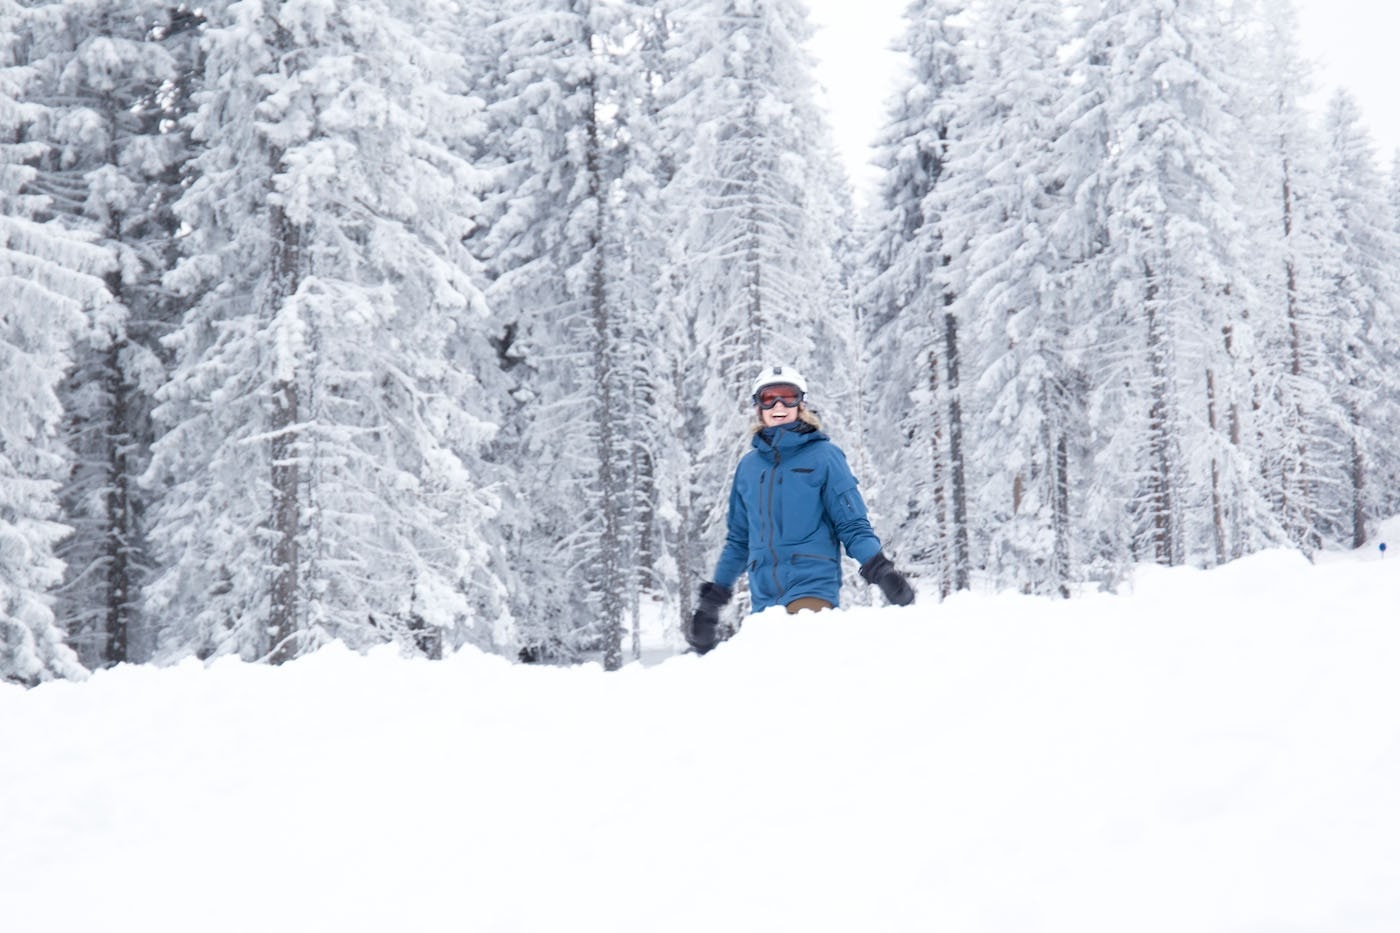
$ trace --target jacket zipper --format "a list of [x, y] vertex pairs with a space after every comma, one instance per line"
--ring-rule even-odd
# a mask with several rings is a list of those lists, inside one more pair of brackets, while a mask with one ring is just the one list
[[775, 587], [775, 595], [781, 596], [784, 590], [779, 577], [779, 557], [776, 546], [775, 489], [778, 482], [778, 474], [781, 461], [781, 450], [774, 444], [774, 465], [769, 484], [768, 515], [768, 537], [770, 549]]

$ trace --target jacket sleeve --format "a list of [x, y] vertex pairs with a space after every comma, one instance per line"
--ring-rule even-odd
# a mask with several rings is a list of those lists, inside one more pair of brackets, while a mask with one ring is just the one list
[[747, 506], [739, 492], [739, 477], [736, 471], [729, 498], [726, 541], [715, 569], [714, 582], [731, 590], [748, 563], [748, 523]]
[[869, 521], [866, 506], [858, 488], [858, 483], [847, 462], [844, 453], [833, 445], [826, 481], [822, 489], [823, 506], [834, 527], [838, 538], [851, 558], [863, 565], [881, 551], [882, 546]]

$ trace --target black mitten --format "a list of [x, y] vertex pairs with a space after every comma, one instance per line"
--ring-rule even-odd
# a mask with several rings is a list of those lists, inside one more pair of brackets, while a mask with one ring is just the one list
[[686, 640], [696, 652], [702, 655], [712, 649], [718, 642], [719, 609], [730, 601], [732, 594], [731, 589], [707, 581], [699, 587], [699, 603], [685, 632]]
[[896, 569], [893, 564], [881, 551], [861, 566], [860, 574], [866, 581], [879, 587], [885, 597], [891, 604], [903, 606], [912, 604], [916, 596], [906, 577]]

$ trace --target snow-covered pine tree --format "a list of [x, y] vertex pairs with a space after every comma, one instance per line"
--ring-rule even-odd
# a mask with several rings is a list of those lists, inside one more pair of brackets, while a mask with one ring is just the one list
[[[1112, 390], [1112, 379], [1126, 376], [1121, 367], [1128, 355], [1117, 354], [1117, 370], [1104, 360], [1103, 347], [1117, 332], [1113, 325], [1111, 257], [1108, 230], [1108, 178], [1102, 169], [1112, 149], [1112, 129], [1108, 100], [1114, 84], [1112, 54], [1116, 38], [1112, 23], [1102, 18], [1103, 0], [1085, 0], [1071, 20], [1073, 40], [1065, 52], [1067, 77], [1061, 119], [1063, 126], [1052, 155], [1064, 180], [1064, 202], [1053, 237], [1065, 261], [1064, 294], [1073, 313], [1072, 338], [1067, 348], [1065, 374], [1086, 407], [1082, 415], [1084, 448], [1070, 451], [1069, 469], [1082, 478], [1071, 487], [1070, 513], [1075, 517], [1075, 574], [1088, 581], [1111, 585], [1122, 572], [1124, 550], [1116, 543], [1122, 534], [1121, 522], [1102, 523], [1106, 517], [1093, 506], [1105, 488], [1120, 479], [1106, 473], [1096, 458], [1094, 425], [1098, 417], [1091, 403], [1106, 409], [1124, 400]], [[1096, 373], [1106, 391], [1094, 392], [1090, 373]]]
[[961, 417], [956, 381], [959, 368], [956, 316], [937, 270], [945, 259], [933, 192], [943, 174], [956, 89], [964, 79], [959, 57], [963, 31], [951, 22], [962, 8], [945, 0], [918, 0], [907, 7], [899, 47], [910, 65], [909, 77], [890, 102], [886, 122], [876, 146], [876, 161], [881, 170], [877, 204], [863, 251], [864, 269], [858, 292], [866, 354], [874, 377], [866, 395], [872, 447], [883, 480], [883, 508], [895, 519], [889, 531], [890, 544], [904, 551], [912, 566], [937, 580], [941, 595], [969, 586], [970, 572]]
[[565, 271], [585, 293], [592, 371], [589, 420], [597, 467], [594, 482], [583, 487], [592, 491], [592, 514], [599, 525], [591, 537], [589, 587], [597, 614], [591, 626], [601, 642], [604, 669], [611, 671], [621, 668], [626, 595], [624, 509], [630, 452], [625, 436], [628, 390], [622, 354], [623, 303], [617, 293], [616, 248], [620, 245], [613, 235], [614, 217], [611, 195], [613, 173], [609, 171], [609, 143], [603, 110], [606, 105], [603, 66], [608, 60], [605, 22], [592, 14], [606, 10], [594, 0], [576, 0], [574, 5], [582, 30], [580, 47], [590, 65], [585, 83], [588, 105], [583, 117], [587, 225], [591, 227], [584, 235], [588, 246], [578, 265]]
[[[675, 9], [670, 36], [674, 72], [660, 118], [662, 129], [680, 159], [666, 193], [673, 233], [666, 279], [677, 291], [667, 300], [685, 316], [685, 353], [678, 392], [688, 409], [677, 428], [690, 465], [681, 512], [692, 547], [679, 568], [683, 587], [705, 577], [722, 538], [729, 478], [738, 457], [745, 451], [749, 382], [762, 363], [785, 361], [822, 375], [813, 381], [814, 402], [826, 406], [828, 361], [850, 358], [849, 349], [829, 345], [835, 335], [819, 335], [815, 322], [851, 313], [830, 290], [839, 267], [832, 256], [839, 229], [823, 216], [840, 199], [831, 192], [831, 147], [811, 89], [811, 66], [803, 46], [810, 29], [804, 6], [794, 0], [706, 0]], [[839, 405], [823, 413], [841, 419]]]
[[1400, 235], [1400, 149], [1397, 149], [1392, 155], [1388, 180], [1388, 198], [1395, 232]]
[[951, 262], [947, 270], [954, 297], [953, 312], [962, 323], [963, 362], [978, 376], [966, 393], [973, 403], [967, 443], [972, 524], [990, 581], [1029, 593], [1067, 593], [1070, 574], [1069, 454], [1081, 419], [1067, 360], [1071, 328], [1065, 252], [1053, 235], [1064, 208], [1065, 171], [1053, 159], [1062, 129], [1058, 122], [1065, 82], [1058, 56], [1066, 38], [1055, 0], [989, 0], [977, 10], [978, 39], [966, 82], [959, 88], [944, 177], [937, 198]]
[[[1383, 517], [1400, 513], [1400, 454], [1396, 450], [1396, 438], [1400, 436], [1400, 424], [1393, 423], [1386, 431], [1391, 441], [1385, 449], [1384, 471], [1379, 476], [1376, 485], [1380, 505], [1378, 514]], [[1400, 147], [1392, 155], [1387, 179], [1392, 222], [1392, 233], [1400, 241]], [[1400, 348], [1392, 347], [1390, 361], [1387, 365], [1393, 368], [1400, 365]], [[1400, 314], [1400, 307], [1392, 307], [1395, 313]]]
[[676, 95], [685, 93], [678, 75], [687, 64], [675, 34], [676, 10], [686, 10], [687, 0], [659, 0], [640, 6], [637, 22], [645, 86], [641, 96], [646, 133], [630, 133], [629, 152], [645, 151], [629, 174], [645, 166], [649, 184], [655, 187], [644, 224], [634, 220], [634, 249], [644, 251], [653, 267], [648, 271], [650, 311], [642, 314], [653, 319], [655, 342], [644, 351], [647, 391], [663, 402], [654, 421], [647, 419], [642, 429], [657, 432], [656, 447], [645, 454], [655, 469], [657, 531], [669, 542], [660, 564], [643, 570], [661, 579], [676, 603], [667, 617], [685, 619], [693, 613], [694, 582], [708, 556], [705, 543], [693, 536], [692, 443], [684, 434], [694, 415], [695, 401], [687, 392], [695, 352], [692, 316], [683, 296], [685, 265], [673, 262], [675, 230], [684, 221], [671, 206], [672, 185], [693, 141], [693, 128], [672, 120]]
[[[1321, 169], [1321, 142], [1301, 104], [1312, 89], [1297, 45], [1297, 17], [1290, 0], [1264, 0], [1256, 4], [1236, 3], [1238, 48], [1250, 50], [1252, 94], [1242, 100], [1252, 144], [1240, 151], [1255, 153], [1243, 161], [1249, 169], [1238, 173], [1250, 219], [1245, 228], [1257, 283], [1249, 324], [1259, 367], [1252, 380], [1253, 439], [1264, 492], [1280, 528], [1278, 536], [1309, 553], [1321, 548], [1328, 526], [1337, 527], [1336, 517], [1326, 518], [1320, 511], [1325, 488], [1345, 472], [1344, 448], [1338, 445], [1335, 426], [1344, 420], [1332, 388], [1333, 366], [1326, 343], [1328, 325], [1323, 268], [1334, 224]], [[1251, 551], [1267, 541], [1250, 542]]]
[[1358, 547], [1367, 541], [1368, 521], [1378, 517], [1391, 499], [1381, 484], [1396, 477], [1395, 438], [1400, 427], [1400, 296], [1400, 251], [1385, 201], [1377, 196], [1384, 184], [1375, 164], [1372, 143], [1360, 123], [1359, 109], [1349, 93], [1339, 90], [1329, 102], [1325, 116], [1326, 164], [1330, 204], [1336, 214], [1335, 240], [1326, 274], [1331, 286], [1325, 297], [1332, 329], [1329, 339], [1330, 356], [1336, 363], [1333, 391], [1342, 401], [1345, 422], [1340, 426], [1349, 468], [1346, 475], [1331, 478], [1343, 493], [1340, 537], [1349, 546]]
[[[486, 295], [504, 327], [496, 346], [514, 398], [496, 445], [496, 459], [515, 473], [508, 489], [507, 545], [515, 628], [512, 636], [527, 660], [579, 660], [598, 643], [589, 641], [594, 614], [583, 591], [576, 541], [580, 522], [577, 477], [594, 454], [585, 420], [592, 412], [578, 394], [594, 370], [589, 356], [587, 291], [591, 271], [580, 244], [595, 235], [599, 213], [581, 203], [597, 195], [588, 180], [588, 120], [592, 118], [594, 69], [587, 29], [567, 0], [487, 3], [487, 37], [498, 53], [498, 70], [486, 86], [488, 127], [479, 162], [491, 172], [484, 198], [484, 222], [472, 245], [490, 280]], [[575, 325], [578, 344], [563, 338], [568, 324]]]
[[[1241, 253], [1240, 200], [1232, 179], [1233, 148], [1242, 136], [1228, 104], [1236, 87], [1226, 65], [1231, 55], [1219, 10], [1211, 3], [1109, 0], [1101, 6], [1088, 54], [1103, 57], [1104, 64], [1092, 73], [1111, 83], [1101, 96], [1103, 113], [1085, 112], [1079, 118], [1102, 123], [1110, 134], [1104, 157], [1088, 187], [1103, 194], [1107, 236], [1099, 267], [1108, 276], [1099, 286], [1111, 298], [1094, 336], [1101, 351], [1090, 377], [1089, 408], [1099, 484], [1089, 497], [1089, 526], [1098, 535], [1096, 562], [1122, 566], [1142, 559], [1175, 565], [1188, 560], [1210, 561], [1233, 551], [1235, 538], [1272, 519], [1260, 512], [1246, 453], [1236, 446], [1226, 418], [1212, 423], [1211, 410], [1239, 412], [1240, 372], [1248, 370], [1249, 343], [1240, 335], [1241, 313], [1251, 285]], [[1243, 512], [1226, 517], [1213, 504], [1240, 504]]]
[[[676, 548], [680, 538], [679, 517], [673, 505], [678, 500], [677, 480], [681, 473], [674, 428], [679, 406], [673, 379], [683, 341], [680, 326], [684, 319], [663, 304], [667, 293], [662, 287], [667, 243], [663, 191], [674, 171], [675, 153], [659, 130], [660, 91], [669, 81], [669, 61], [665, 53], [670, 19], [664, 3], [627, 3], [609, 38], [609, 55], [619, 61], [610, 72], [614, 86], [608, 98], [614, 108], [611, 203], [607, 245], [620, 317], [617, 356], [623, 396], [617, 403], [631, 414], [622, 421], [626, 452], [622, 479], [624, 591], [633, 658], [640, 656], [642, 611], [647, 602], [660, 602], [668, 618], [678, 617]], [[687, 601], [690, 593], [683, 587], [679, 597]]]
[[40, 174], [36, 166], [51, 153], [44, 126], [56, 116], [46, 105], [29, 97], [40, 72], [28, 57], [37, 47], [29, 11], [10, 0], [0, 0], [0, 309], [0, 439], [0, 681], [32, 685], [59, 677], [80, 678], [85, 672], [53, 614], [48, 593], [62, 580], [63, 566], [54, 549], [69, 530], [59, 522], [59, 488], [72, 463], [59, 431], [63, 413], [57, 390], [70, 369], [75, 343], [83, 338], [90, 313], [111, 300], [101, 279], [112, 267], [111, 253], [66, 225], [50, 197], [37, 190]]
[[98, 307], [62, 392], [68, 441], [76, 461], [63, 491], [64, 519], [75, 531], [59, 549], [68, 569], [55, 606], [62, 624], [87, 667], [99, 667], [147, 656], [148, 648], [136, 614], [145, 551], [142, 527], [146, 499], [137, 482], [149, 452], [151, 394], [163, 378], [155, 342], [169, 325], [174, 310], [159, 285], [176, 231], [169, 205], [178, 192], [180, 166], [187, 154], [178, 125], [181, 83], [192, 65], [195, 15], [145, 0], [69, 0], [30, 8], [35, 76], [28, 95], [52, 116], [42, 124], [49, 146], [34, 184], [73, 225], [88, 230], [118, 257], [105, 282], [113, 300]]
[[659, 172], [665, 169], [652, 137], [647, 31], [664, 26], [639, 6], [582, 0], [499, 3], [489, 33], [502, 57], [489, 106], [491, 129], [483, 152], [494, 174], [483, 232], [472, 243], [491, 275], [490, 302], [506, 325], [498, 345], [515, 387], [516, 414], [509, 417], [495, 455], [516, 467], [510, 537], [521, 656], [568, 661], [598, 655], [609, 670], [620, 666], [626, 615], [636, 633], [645, 550], [655, 545], [655, 515], [636, 500], [656, 483], [650, 452], [659, 442], [658, 412], [670, 410], [666, 388], [664, 324], [654, 317]]
[[163, 489], [154, 529], [165, 564], [145, 592], [148, 608], [168, 618], [167, 653], [232, 653], [279, 663], [335, 638], [357, 648], [389, 641], [430, 656], [463, 642], [494, 643], [494, 621], [505, 617], [492, 524], [497, 511], [491, 470], [481, 454], [496, 432], [499, 400], [487, 337], [493, 330], [462, 241], [477, 215], [478, 175], [464, 158], [482, 124], [464, 72], [452, 5], [378, 0], [341, 7], [247, 0], [206, 7], [205, 70], [192, 132], [205, 147], [192, 166], [197, 177], [177, 208], [189, 231], [184, 258], [167, 282], [192, 302], [179, 328], [168, 340], [177, 360], [156, 414], [164, 427], [148, 477]]

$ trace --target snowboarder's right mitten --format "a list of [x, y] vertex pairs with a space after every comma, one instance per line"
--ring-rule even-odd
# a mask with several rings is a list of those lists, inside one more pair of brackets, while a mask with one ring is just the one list
[[912, 604], [916, 596], [906, 577], [895, 568], [893, 563], [881, 552], [860, 567], [860, 575], [870, 583], [878, 586], [890, 604], [903, 606]]
[[732, 595], [731, 589], [711, 582], [704, 582], [699, 589], [699, 604], [685, 633], [687, 641], [696, 652], [702, 655], [715, 647], [718, 641], [719, 608], [728, 603]]

